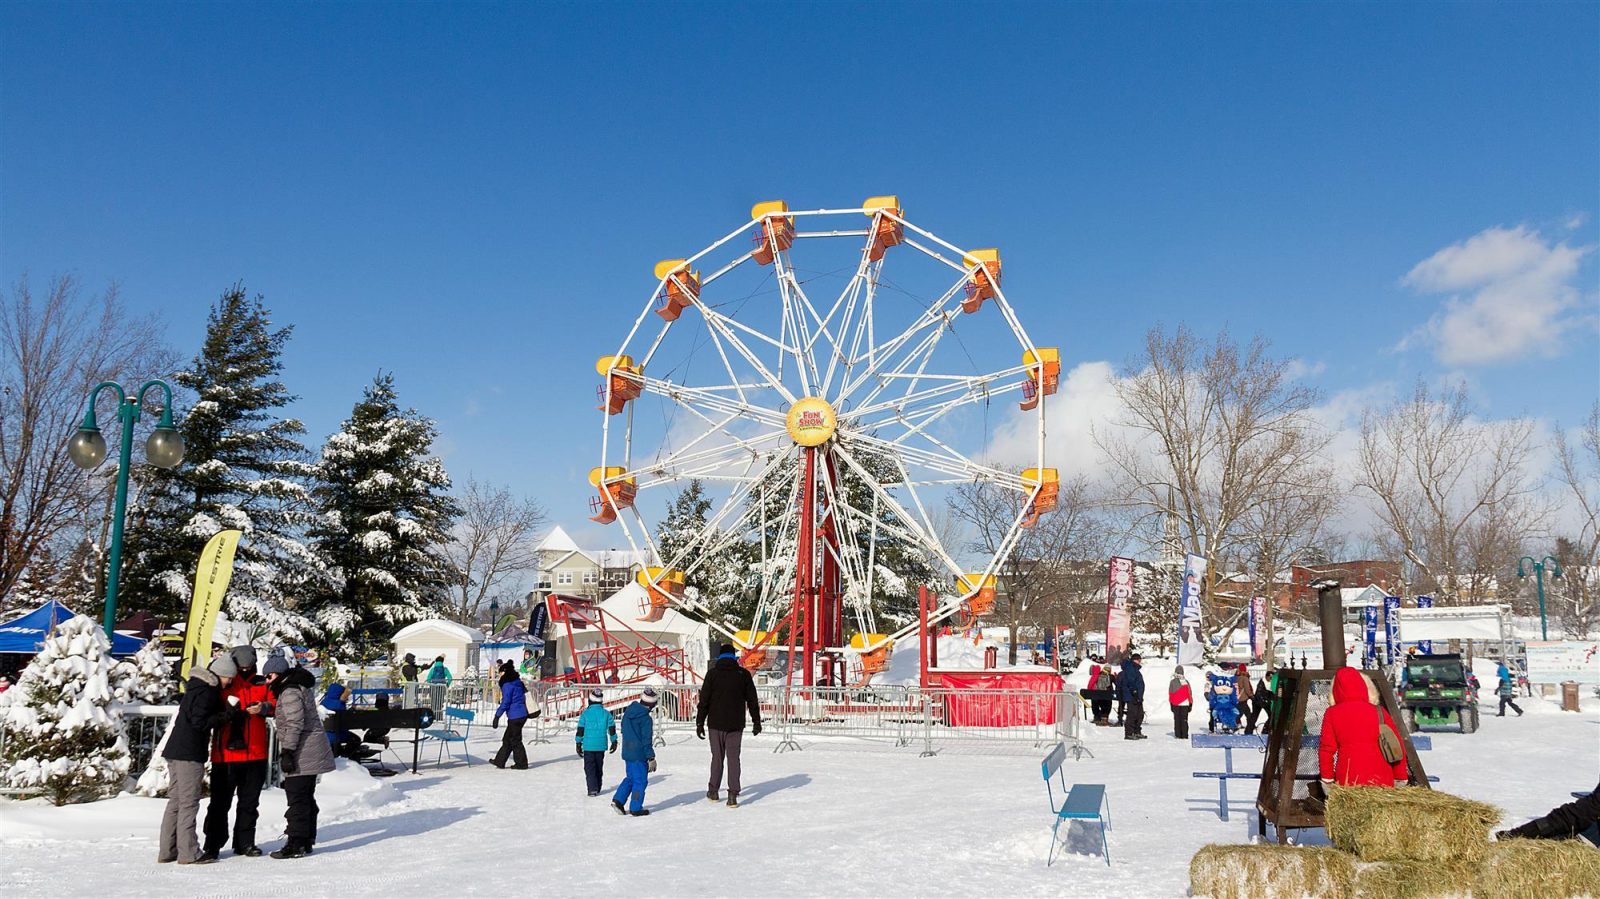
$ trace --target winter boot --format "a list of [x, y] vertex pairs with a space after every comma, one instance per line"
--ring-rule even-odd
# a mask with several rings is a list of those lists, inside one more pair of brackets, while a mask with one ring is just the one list
[[259, 847], [253, 845], [242, 849], [234, 850], [234, 855], [246, 857], [260, 857], [263, 853]]
[[626, 815], [628, 814], [627, 810], [622, 802], [612, 799], [611, 804], [618, 815]]
[[707, 790], [706, 797], [708, 801], [716, 802], [720, 800], [719, 791], [713, 790]]
[[726, 802], [726, 806], [730, 808], [737, 808], [739, 804], [736, 793], [730, 793]]
[[650, 814], [650, 810], [646, 809], [640, 809], [627, 813], [631, 816], [638, 817], [647, 816]]
[[287, 844], [285, 846], [269, 854], [273, 859], [295, 859], [304, 857], [310, 853], [297, 845]]

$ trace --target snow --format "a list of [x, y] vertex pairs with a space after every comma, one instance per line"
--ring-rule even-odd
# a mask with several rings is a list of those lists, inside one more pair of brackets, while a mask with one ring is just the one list
[[578, 546], [563, 528], [558, 525], [543, 539], [537, 547], [538, 551], [561, 552], [581, 552]]
[[[457, 762], [377, 781], [347, 766], [322, 779], [318, 853], [295, 863], [231, 858], [201, 869], [154, 864], [155, 842], [163, 801], [128, 796], [59, 810], [39, 801], [0, 801], [0, 855], [6, 859], [6, 895], [415, 895], [436, 893], [447, 865], [456, 893], [492, 896], [523, 894], [531, 881], [620, 895], [1085, 896], [1174, 897], [1186, 895], [1188, 858], [1204, 843], [1245, 843], [1254, 832], [1251, 789], [1236, 786], [1231, 821], [1218, 820], [1216, 781], [1192, 778], [1195, 770], [1220, 770], [1221, 751], [1192, 749], [1170, 737], [1170, 718], [1163, 704], [1151, 704], [1144, 742], [1124, 743], [1119, 730], [1088, 727], [1084, 740], [1096, 757], [1064, 763], [1067, 782], [1106, 783], [1112, 816], [1109, 867], [1100, 859], [1098, 831], [1076, 822], [1066, 838], [1072, 852], [1046, 868], [1050, 821], [1037, 761], [1045, 750], [1024, 744], [997, 751], [948, 749], [929, 759], [910, 749], [864, 748], [858, 743], [802, 738], [803, 751], [775, 754], [776, 734], [744, 738], [744, 791], [737, 811], [704, 801], [707, 746], [681, 726], [670, 729], [648, 792], [649, 819], [617, 818], [603, 798], [586, 798], [567, 732], [530, 747], [530, 771], [499, 771], [483, 763], [499, 740], [497, 731], [474, 728], [470, 768]], [[1564, 713], [1542, 699], [1525, 700], [1526, 718], [1496, 718], [1487, 697], [1481, 730], [1474, 735], [1438, 734], [1422, 761], [1441, 789], [1497, 804], [1511, 825], [1541, 814], [1593, 784], [1600, 702], [1586, 694], [1583, 713]], [[282, 791], [269, 789], [263, 796], [260, 841], [269, 850], [282, 844]], [[1152, 658], [1145, 672], [1153, 694], [1166, 684], [1171, 662]], [[622, 770], [615, 756], [606, 758], [606, 785], [613, 788]]]

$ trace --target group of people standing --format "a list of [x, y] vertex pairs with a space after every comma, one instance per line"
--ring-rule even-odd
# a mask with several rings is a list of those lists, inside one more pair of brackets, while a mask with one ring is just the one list
[[[162, 755], [169, 769], [169, 799], [162, 819], [157, 862], [203, 865], [217, 860], [230, 839], [233, 855], [253, 858], [264, 854], [256, 843], [259, 800], [269, 774], [267, 717], [276, 720], [282, 785], [288, 801], [285, 844], [270, 855], [277, 859], [302, 857], [313, 852], [318, 812], [314, 794], [317, 776], [333, 770], [333, 756], [310, 691], [316, 680], [286, 653], [269, 657], [258, 674], [256, 650], [240, 645], [189, 672], [182, 699], [168, 731]], [[203, 822], [203, 845], [195, 830], [208, 760], [211, 765], [210, 802]], [[234, 812], [233, 828], [228, 827], [229, 811]]]
[[[606, 754], [621, 754], [625, 776], [611, 796], [611, 805], [618, 814], [639, 817], [650, 815], [644, 803], [649, 774], [656, 770], [653, 714], [661, 698], [656, 689], [645, 686], [637, 699], [623, 709], [620, 722], [605, 705], [605, 691], [593, 688], [576, 722], [575, 751], [583, 763], [587, 796], [602, 796]], [[709, 801], [722, 801], [722, 783], [727, 780], [726, 806], [736, 809], [741, 788], [741, 746], [748, 719], [753, 737], [763, 732], [759, 699], [752, 674], [740, 664], [734, 646], [724, 643], [704, 678], [697, 702], [696, 735], [710, 742], [711, 760], [706, 796]], [[500, 678], [501, 701], [494, 715], [494, 728], [503, 716], [508, 721], [499, 751], [491, 763], [502, 769], [510, 759], [512, 769], [528, 768], [522, 733], [524, 722], [540, 713], [529, 711], [526, 688], [516, 667], [502, 662]]]

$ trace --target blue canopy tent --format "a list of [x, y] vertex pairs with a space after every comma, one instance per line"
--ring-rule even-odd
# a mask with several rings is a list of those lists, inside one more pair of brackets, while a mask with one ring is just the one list
[[[0, 653], [36, 654], [42, 650], [45, 639], [60, 623], [75, 617], [75, 613], [58, 601], [51, 600], [33, 611], [0, 624]], [[135, 654], [145, 642], [134, 637], [114, 632], [112, 639], [111, 655], [123, 656]]]

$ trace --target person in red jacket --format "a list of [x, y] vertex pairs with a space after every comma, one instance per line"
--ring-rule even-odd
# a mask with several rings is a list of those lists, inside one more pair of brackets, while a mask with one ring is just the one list
[[203, 857], [215, 860], [229, 838], [228, 815], [237, 795], [237, 811], [232, 832], [232, 850], [235, 855], [255, 857], [263, 854], [256, 844], [255, 835], [260, 795], [268, 776], [268, 731], [266, 719], [273, 714], [274, 700], [265, 678], [257, 676], [256, 653], [251, 646], [238, 646], [229, 653], [238, 669], [238, 675], [223, 692], [223, 701], [227, 707], [227, 719], [216, 731], [211, 752], [212, 769], [210, 799], [203, 826], [204, 838]]
[[1408, 769], [1404, 757], [1392, 764], [1386, 761], [1379, 743], [1379, 725], [1393, 729], [1398, 738], [1399, 732], [1390, 716], [1375, 703], [1369, 682], [1358, 669], [1343, 666], [1335, 673], [1332, 690], [1333, 705], [1324, 713], [1320, 739], [1320, 779], [1324, 785], [1393, 787], [1396, 781], [1408, 780]]

